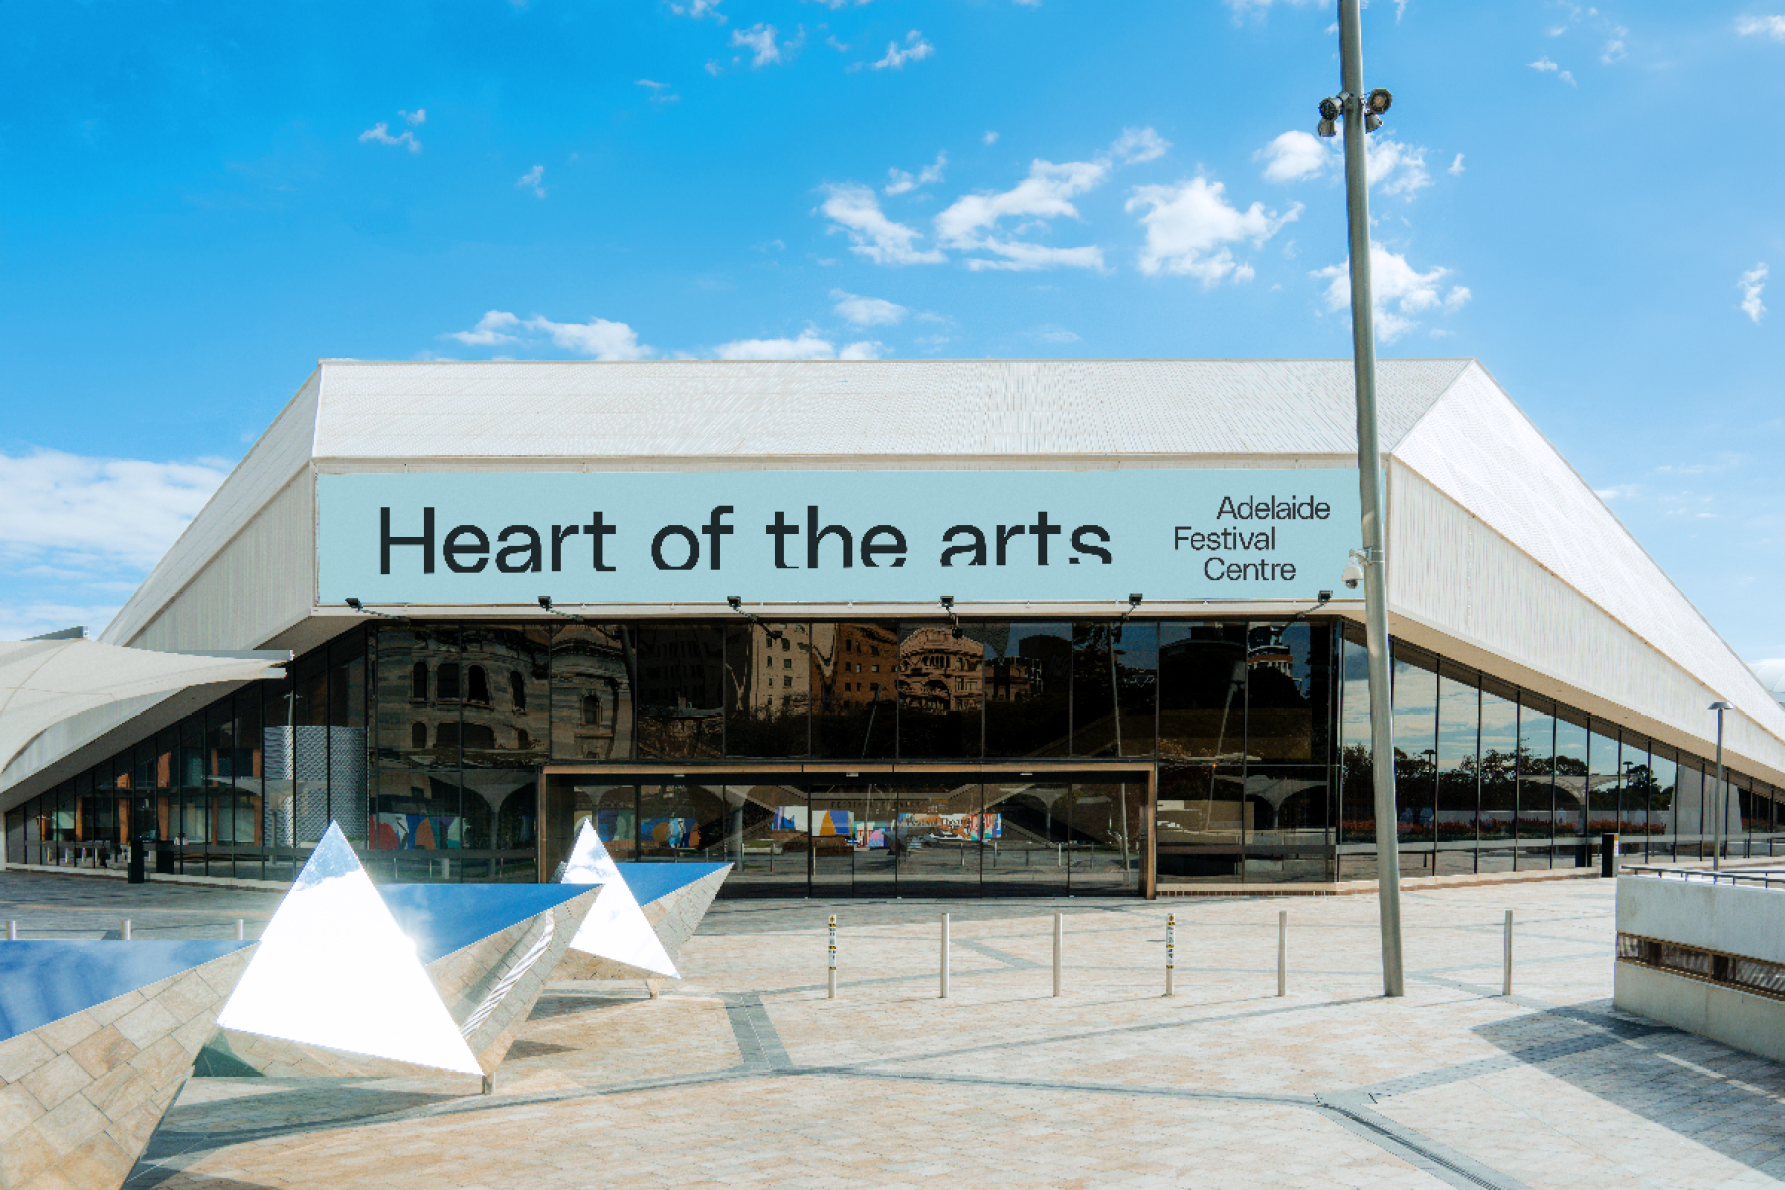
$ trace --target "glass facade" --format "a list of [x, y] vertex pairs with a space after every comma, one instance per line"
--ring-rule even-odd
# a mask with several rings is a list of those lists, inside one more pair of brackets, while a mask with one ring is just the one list
[[[1149, 869], [1159, 884], [1374, 879], [1378, 832], [1371, 783], [1367, 661], [1359, 630], [1336, 619], [707, 621], [596, 624], [556, 621], [368, 623], [293, 661], [284, 680], [246, 686], [7, 812], [5, 854], [15, 864], [122, 867], [132, 839], [145, 838], [158, 872], [290, 880], [331, 821], [338, 822], [377, 880], [527, 882], [588, 817], [623, 861], [730, 860], [739, 865], [727, 893], [1137, 894]], [[1396, 829], [1405, 876], [1521, 870], [1582, 865], [1602, 832], [1621, 832], [1627, 853], [1657, 860], [1708, 856], [1720, 818], [1729, 855], [1776, 855], [1785, 843], [1784, 790], [1733, 770], [1718, 790], [1712, 764], [1438, 655], [1393, 643]], [[631, 769], [687, 768], [672, 782]]]

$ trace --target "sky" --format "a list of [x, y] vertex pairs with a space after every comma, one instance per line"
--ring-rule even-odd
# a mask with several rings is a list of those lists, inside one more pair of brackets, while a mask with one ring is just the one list
[[[1318, 99], [1339, 90], [1335, 5], [1280, 0], [648, 0], [487, 0], [283, 5], [97, 0], [13, 6], [0, 55], [11, 95], [0, 122], [0, 638], [107, 620], [321, 359], [1348, 357], [1350, 346], [1340, 145], [1313, 136]], [[1374, 1], [1364, 12], [1365, 85], [1389, 87], [1396, 102], [1370, 144], [1379, 353], [1383, 357], [1478, 357], [1744, 659], [1785, 657], [1785, 518], [1777, 475], [1785, 433], [1785, 153], [1785, 4]]]

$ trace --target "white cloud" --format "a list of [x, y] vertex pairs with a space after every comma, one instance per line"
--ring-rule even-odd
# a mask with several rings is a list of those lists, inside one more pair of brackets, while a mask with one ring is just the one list
[[880, 358], [882, 344], [874, 341], [861, 341], [847, 344], [839, 348], [809, 327], [795, 338], [759, 339], [738, 340], [722, 344], [714, 349], [714, 355], [720, 360], [871, 360]]
[[672, 14], [688, 16], [696, 20], [711, 17], [722, 26], [727, 20], [726, 16], [718, 11], [719, 4], [724, 0], [689, 0], [687, 4], [669, 3]]
[[1458, 153], [1453, 162], [1448, 168], [1448, 173], [1454, 176], [1459, 176], [1465, 172], [1464, 159], [1464, 154]]
[[922, 237], [917, 230], [888, 218], [880, 208], [878, 198], [870, 187], [856, 183], [828, 186], [828, 196], [820, 208], [823, 214], [849, 236], [852, 251], [878, 264], [938, 263], [946, 259], [944, 253], [936, 249], [919, 249], [916, 245]]
[[547, 335], [556, 346], [599, 360], [617, 361], [645, 359], [655, 350], [639, 343], [637, 333], [627, 324], [593, 317], [587, 323], [577, 324], [556, 323], [536, 315], [522, 324], [529, 330]]
[[1407, 146], [1391, 139], [1371, 139], [1366, 141], [1366, 160], [1370, 183], [1385, 194], [1407, 197], [1432, 184], [1425, 167], [1424, 149]]
[[1265, 161], [1263, 176], [1266, 181], [1281, 183], [1300, 181], [1320, 175], [1334, 157], [1321, 139], [1304, 131], [1288, 131], [1279, 135], [1254, 155], [1254, 159]]
[[[1468, 302], [1472, 296], [1468, 287], [1452, 286], [1444, 293], [1441, 282], [1451, 271], [1438, 266], [1422, 274], [1408, 263], [1404, 255], [1394, 253], [1373, 242], [1371, 246], [1371, 285], [1374, 302], [1374, 322], [1377, 335], [1385, 343], [1390, 343], [1418, 326], [1417, 316], [1434, 311], [1453, 312]], [[1347, 309], [1350, 303], [1350, 276], [1348, 262], [1314, 271], [1311, 275], [1329, 281], [1324, 297], [1329, 312]]]
[[1032, 332], [1033, 337], [1042, 342], [1057, 344], [1073, 343], [1081, 341], [1081, 336], [1074, 332], [1063, 328], [1050, 326], [1042, 328]]
[[516, 180], [515, 185], [519, 189], [530, 190], [534, 196], [543, 199], [546, 195], [546, 190], [542, 184], [544, 166], [536, 163], [533, 167]]
[[1250, 280], [1254, 272], [1250, 265], [1237, 263], [1228, 244], [1248, 241], [1260, 246], [1286, 224], [1298, 218], [1303, 206], [1298, 203], [1281, 216], [1267, 211], [1256, 201], [1243, 213], [1226, 202], [1223, 184], [1196, 178], [1180, 185], [1149, 185], [1136, 188], [1125, 207], [1130, 211], [1145, 210], [1139, 218], [1146, 230], [1146, 243], [1138, 260], [1142, 271], [1150, 275], [1163, 272], [1197, 277], [1207, 286], [1228, 278], [1238, 281]]
[[674, 93], [670, 85], [662, 82], [643, 78], [636, 80], [635, 85], [649, 89], [651, 102], [661, 104], [679, 102], [681, 97]]
[[476, 325], [469, 331], [450, 332], [443, 336], [471, 346], [491, 346], [502, 343], [517, 342], [517, 337], [511, 332], [518, 327], [519, 321], [514, 314], [497, 310], [491, 310], [486, 312]]
[[989, 130], [982, 135], [982, 144], [989, 146], [995, 144], [1001, 135], [995, 130]]
[[[145, 570], [161, 557], [225, 478], [230, 464], [218, 458], [172, 463], [86, 456], [40, 449], [23, 456], [0, 455], [0, 552], [8, 582], [35, 577], [57, 579], [58, 600], [66, 600], [69, 585], [84, 586], [111, 602], [134, 586], [118, 567]], [[8, 617], [17, 617], [19, 601], [8, 595]]]
[[399, 116], [404, 119], [406, 123], [413, 127], [425, 124], [427, 116], [426, 108], [419, 108], [413, 112], [399, 110]]
[[1571, 72], [1561, 69], [1559, 65], [1545, 56], [1537, 61], [1530, 63], [1529, 67], [1541, 73], [1556, 73], [1558, 78], [1572, 86], [1577, 85]]
[[1766, 311], [1762, 298], [1769, 271], [1768, 266], [1763, 262], [1742, 274], [1738, 282], [1738, 287], [1742, 293], [1740, 308], [1757, 325]]
[[836, 312], [851, 324], [859, 328], [877, 325], [897, 325], [908, 315], [907, 308], [887, 300], [850, 294], [840, 289], [833, 289], [830, 294]]
[[1608, 40], [1601, 53], [1601, 62], [1605, 64], [1613, 64], [1628, 56], [1624, 39], [1627, 34], [1627, 29], [1619, 28], [1614, 31], [1612, 38]]
[[423, 147], [411, 131], [405, 130], [395, 135], [390, 134], [388, 122], [380, 121], [371, 128], [361, 133], [358, 138], [360, 143], [373, 143], [405, 147], [412, 153], [419, 153]]
[[1164, 155], [1170, 146], [1152, 127], [1125, 130], [1111, 146], [1109, 154], [1119, 165], [1136, 164], [1154, 160]]
[[[1273, 0], [1222, 0], [1233, 11], [1236, 21], [1252, 13], [1262, 17], [1273, 7]], [[1310, 7], [1320, 0], [1287, 0], [1293, 7]]]
[[925, 167], [916, 175], [895, 168], [889, 169], [889, 182], [883, 189], [888, 196], [905, 193], [931, 183], [943, 181], [947, 159], [947, 152], [940, 152], [934, 163]]
[[734, 48], [746, 48], [754, 54], [751, 64], [753, 68], [760, 68], [766, 65], [784, 62], [782, 46], [777, 44], [778, 30], [774, 25], [759, 23], [746, 30], [734, 30], [729, 45]]
[[831, 10], [836, 11], [846, 8], [852, 3], [856, 6], [864, 6], [872, 0], [813, 0]]
[[880, 60], [871, 64], [874, 70], [888, 69], [901, 70], [907, 61], [920, 61], [934, 54], [934, 46], [923, 38], [918, 30], [912, 29], [907, 36], [905, 45], [902, 49], [896, 42], [889, 42], [887, 54]]
[[1736, 32], [1741, 36], [1765, 36], [1785, 43], [1785, 15], [1766, 15], [1764, 16], [1738, 18], [1735, 23]]

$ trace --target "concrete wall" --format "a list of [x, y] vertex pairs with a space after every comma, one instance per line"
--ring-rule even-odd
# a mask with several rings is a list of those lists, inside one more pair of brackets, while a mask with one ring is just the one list
[[[1618, 932], [1685, 944], [1727, 954], [1785, 963], [1785, 888], [1771, 890], [1697, 881], [1621, 875], [1617, 885], [1616, 919]], [[1785, 1001], [1678, 974], [1618, 960], [1614, 970], [1614, 1002], [1617, 1007], [1752, 1053], [1785, 1062]]]

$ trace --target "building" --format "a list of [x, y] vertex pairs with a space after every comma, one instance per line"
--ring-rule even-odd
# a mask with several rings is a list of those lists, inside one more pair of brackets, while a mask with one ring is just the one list
[[[725, 363], [322, 363], [128, 603], [104, 639], [152, 649], [293, 649], [287, 680], [150, 698], [77, 717], [41, 735], [0, 771], [9, 864], [110, 866], [145, 831], [162, 870], [212, 877], [289, 878], [333, 819], [383, 880], [527, 880], [549, 875], [585, 815], [622, 858], [734, 860], [728, 893], [1147, 894], [1204, 882], [1312, 882], [1373, 877], [1378, 832], [1396, 830], [1407, 876], [1574, 867], [1604, 831], [1651, 858], [1775, 852], [1785, 841], [1785, 712], [1476, 361], [1394, 360], [1379, 365], [1387, 466], [1398, 822], [1374, 821], [1360, 598], [1338, 580], [1360, 533], [1349, 361], [1164, 361]], [[1714, 699], [1726, 700], [1726, 789], [1714, 782]]]

